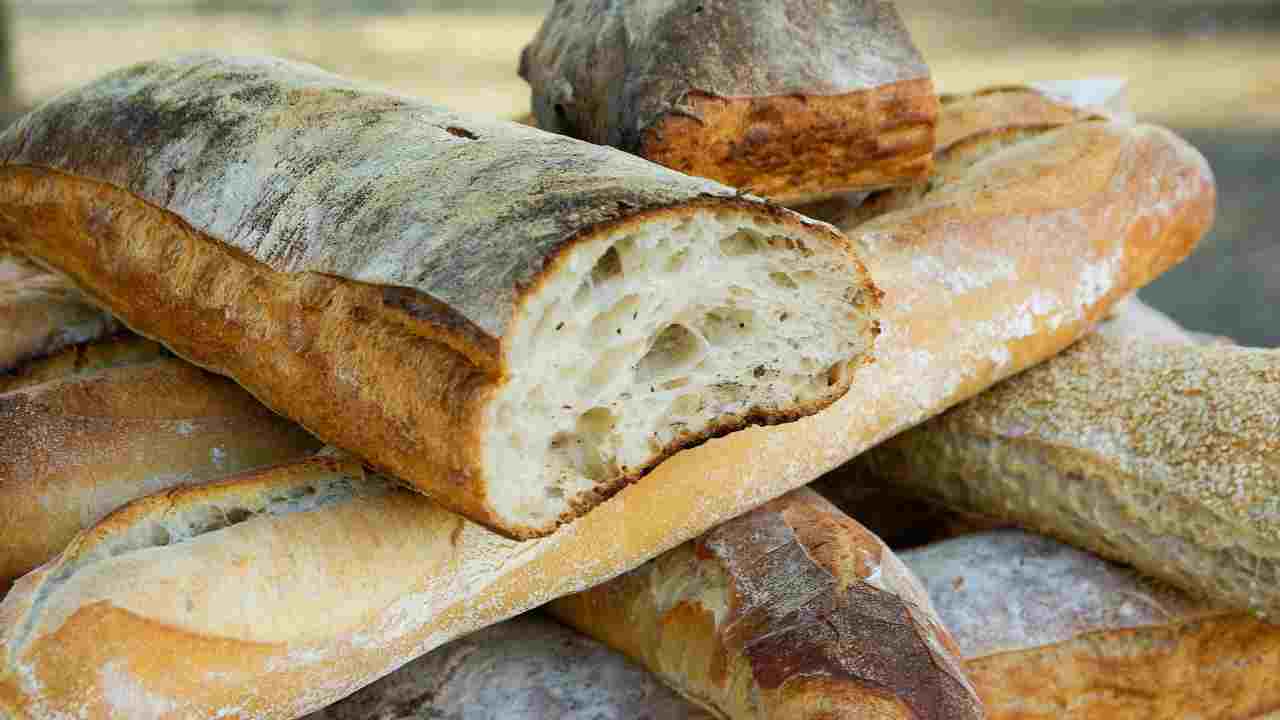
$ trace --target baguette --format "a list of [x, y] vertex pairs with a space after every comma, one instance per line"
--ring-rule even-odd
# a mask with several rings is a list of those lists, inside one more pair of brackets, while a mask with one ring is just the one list
[[58, 351], [68, 346], [107, 336], [120, 330], [120, 326], [111, 315], [87, 303], [83, 295], [67, 280], [15, 258], [7, 257], [0, 253], [0, 378], [26, 362]]
[[305, 457], [316, 450], [320, 443], [296, 426], [269, 412], [233, 383], [175, 359], [163, 359], [38, 385], [0, 395], [0, 588], [58, 554], [77, 533], [127, 501], [181, 483], [199, 482], [262, 465]]
[[714, 179], [787, 204], [836, 193], [909, 183], [928, 175], [938, 103], [928, 69], [893, 5], [889, 0], [794, 1], [783, 4], [768, 0], [638, 0], [620, 4], [604, 0], [562, 0], [553, 6], [537, 36], [521, 55], [520, 73], [531, 85], [534, 114], [539, 127], [624, 150], [688, 174]]
[[314, 68], [271, 59], [194, 56], [126, 68], [48, 103], [0, 135], [0, 241], [61, 270], [140, 334], [159, 340], [184, 359], [233, 378], [273, 409], [474, 520], [514, 538], [545, 536], [686, 446], [754, 424], [786, 422], [814, 413], [847, 392], [854, 367], [868, 360], [879, 294], [845, 238], [833, 229], [711, 182], [685, 177], [616, 151], [505, 122], [463, 116], [407, 98], [368, 90]]
[[850, 477], [874, 476], [958, 508], [1009, 520], [1125, 563], [1182, 588], [1268, 616], [1280, 610], [1280, 524], [1276, 520], [1280, 489], [1280, 351], [1116, 339], [1100, 335], [1084, 340], [1069, 352], [856, 459]]
[[529, 613], [451, 642], [330, 707], [307, 716], [307, 720], [406, 720], [418, 718], [437, 720], [684, 720], [712, 720], [712, 716], [665, 687], [651, 674], [610, 649], [537, 613]]
[[[876, 363], [857, 369], [856, 389], [822, 413], [792, 424], [748, 429], [677, 454], [655, 468], [650, 482], [637, 483], [547, 539], [521, 543], [498, 537], [441, 509], [411, 516], [380, 508], [394, 498], [368, 498], [356, 509], [343, 504], [224, 527], [193, 543], [170, 544], [106, 562], [100, 571], [58, 579], [50, 565], [23, 578], [0, 606], [0, 707], [21, 718], [64, 712], [90, 719], [126, 716], [291, 718], [319, 709], [449, 640], [555, 599], [600, 584], [829, 471], [867, 448], [1060, 351], [1095, 324], [1120, 299], [1185, 255], [1208, 227], [1214, 207], [1213, 179], [1196, 151], [1162, 129], [1089, 122], [1057, 131], [1027, 152], [1003, 151], [921, 207], [883, 217], [854, 233], [856, 243], [876, 248], [874, 273], [895, 299], [882, 323], [898, 340], [881, 346]], [[387, 556], [381, 546], [403, 536], [424, 537]], [[991, 189], [976, 203], [965, 190], [985, 184]], [[252, 612], [253, 622], [231, 623], [231, 612]], [[232, 609], [217, 613], [219, 598], [235, 598]], [[256, 584], [249, 597], [241, 596], [247, 578]]]
[[880, 540], [813, 492], [803, 488], [721, 526], [604, 585], [554, 601], [547, 607], [553, 616], [639, 661], [685, 696], [735, 720], [758, 718], [820, 719], [853, 718], [982, 718], [982, 706], [962, 672], [959, 651], [915, 578]]
[[31, 361], [19, 366], [9, 373], [0, 375], [0, 394], [58, 379], [90, 374], [116, 367], [145, 363], [165, 357], [166, 353], [161, 346], [154, 342], [125, 332], [100, 340], [71, 346], [46, 357]]
[[954, 634], [965, 657], [965, 666], [992, 720], [1076, 720], [1112, 718], [1231, 720], [1253, 718], [1280, 707], [1280, 628], [1250, 616], [1202, 601], [1053, 540], [1013, 530], [959, 538], [901, 554], [902, 559], [924, 583], [944, 623]]

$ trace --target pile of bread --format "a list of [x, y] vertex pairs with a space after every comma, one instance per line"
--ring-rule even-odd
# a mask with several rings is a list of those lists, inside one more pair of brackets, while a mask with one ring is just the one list
[[1213, 222], [1214, 183], [1203, 157], [1175, 135], [1107, 108], [1020, 86], [940, 97], [891, 3], [877, 0], [559, 0], [520, 60], [535, 112], [521, 123], [467, 116], [279, 59], [196, 55], [131, 66], [48, 102], [0, 135], [0, 593], [0, 718], [853, 718], [1249, 718], [1280, 709], [1280, 630], [1264, 620], [1280, 608], [1280, 354], [1192, 336], [1130, 295], [1187, 255]]

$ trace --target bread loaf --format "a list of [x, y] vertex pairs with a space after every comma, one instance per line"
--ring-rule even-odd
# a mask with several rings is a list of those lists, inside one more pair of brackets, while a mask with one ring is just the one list
[[856, 459], [852, 476], [875, 475], [956, 507], [1003, 518], [1129, 564], [1173, 584], [1242, 608], [1269, 615], [1280, 611], [1280, 383], [1280, 351], [1114, 339], [1101, 335], [1087, 338], [1065, 354]]
[[857, 718], [982, 718], [982, 708], [961, 669], [959, 651], [932, 609], [923, 590], [898, 559], [880, 540], [809, 489], [801, 489], [721, 526], [606, 584], [552, 602], [547, 608], [556, 617], [640, 662], [685, 696], [735, 720], [758, 718], [816, 719]]
[[1066, 347], [1133, 290], [1186, 254], [1210, 224], [1214, 201], [1213, 181], [1200, 155], [1170, 133], [1159, 129], [1087, 122], [1046, 137], [1029, 152], [1005, 151], [919, 208], [884, 216], [856, 232], [854, 242], [875, 249], [873, 270], [894, 301], [881, 321], [895, 342], [882, 344], [875, 363], [856, 370], [855, 389], [822, 413], [787, 425], [751, 428], [677, 454], [656, 467], [650, 480], [635, 484], [546, 539], [520, 543], [494, 535], [438, 507], [389, 495], [284, 515], [256, 516], [186, 542], [148, 548], [62, 575], [50, 565], [23, 578], [0, 606], [0, 707], [21, 718], [61, 713], [86, 717], [291, 718], [319, 709], [455, 637], [612, 578], [827, 472], [860, 452]]
[[58, 379], [79, 375], [87, 375], [111, 368], [148, 362], [164, 357], [166, 353], [162, 347], [154, 342], [123, 331], [108, 338], [71, 346], [45, 357], [29, 361], [0, 376], [0, 394]]
[[53, 353], [72, 344], [81, 343], [109, 335], [120, 329], [116, 321], [107, 313], [87, 303], [84, 297], [67, 280], [19, 259], [6, 256], [0, 251], [0, 378], [27, 361]]
[[1039, 536], [1008, 530], [956, 539], [903, 553], [901, 557], [926, 586], [935, 607], [963, 650], [966, 668], [992, 720], [1077, 720], [1113, 718], [1232, 720], [1257, 717], [1280, 706], [1280, 627], [1199, 600], [1093, 556]]
[[928, 171], [938, 104], [928, 70], [892, 3], [887, 0], [794, 1], [783, 4], [768, 0], [637, 0], [620, 4], [603, 0], [563, 0], [554, 5], [534, 41], [523, 52], [519, 72], [531, 84], [534, 113], [539, 127], [622, 149], [686, 173], [715, 180], [787, 203], [843, 191], [898, 185], [923, 178]]
[[307, 720], [510, 720], [712, 720], [712, 716], [665, 687], [650, 673], [606, 647], [538, 613], [529, 613], [450, 642], [330, 707], [308, 716]]
[[132, 499], [179, 484], [204, 481], [262, 465], [305, 457], [316, 450], [320, 444], [297, 426], [269, 412], [235, 384], [175, 359], [163, 359], [37, 385], [0, 395], [0, 589], [60, 552], [78, 532], [97, 523], [105, 514]]
[[707, 181], [682, 176], [625, 154], [506, 122], [466, 117], [412, 99], [369, 90], [309, 66], [268, 59], [193, 56], [129, 67], [42, 106], [0, 136], [0, 242], [64, 272], [140, 334], [159, 340], [184, 359], [235, 379], [266, 404], [324, 439], [413, 484], [453, 510], [515, 538], [542, 535], [583, 513], [679, 449], [752, 424], [786, 422], [817, 411], [847, 392], [853, 368], [868, 359], [879, 295], [845, 239], [833, 229]]

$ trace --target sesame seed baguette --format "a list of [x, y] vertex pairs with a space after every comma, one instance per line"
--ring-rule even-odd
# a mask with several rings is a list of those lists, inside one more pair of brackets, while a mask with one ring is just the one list
[[820, 414], [790, 424], [748, 429], [675, 454], [654, 469], [650, 480], [633, 485], [548, 538], [521, 543], [494, 535], [439, 508], [405, 515], [390, 496], [364, 499], [358, 509], [346, 503], [232, 525], [191, 542], [157, 547], [51, 586], [50, 565], [23, 578], [0, 607], [0, 707], [21, 718], [64, 712], [92, 719], [123, 716], [292, 718], [321, 708], [451, 639], [617, 576], [833, 469], [860, 452], [1059, 352], [1091, 328], [1115, 303], [1187, 254], [1212, 221], [1213, 179], [1200, 155], [1166, 130], [1108, 123], [1082, 123], [997, 153], [919, 205], [859, 226], [851, 239], [869, 251], [880, 286], [893, 297], [880, 321], [891, 341], [879, 345], [876, 362], [857, 369], [854, 390]]
[[270, 412], [235, 384], [171, 357], [74, 376], [0, 394], [0, 589], [59, 553], [75, 535], [127, 501], [179, 484], [204, 481], [258, 466], [304, 457], [319, 448], [319, 443], [297, 426]]
[[893, 4], [887, 0], [790, 0], [633, 0], [624, 4], [599, 0], [561, 0], [550, 10], [537, 36], [521, 55], [520, 73], [531, 84], [533, 112], [540, 127], [600, 144], [611, 145], [682, 172], [709, 178], [788, 204], [832, 194], [911, 183], [928, 175], [938, 103], [928, 69]]
[[772, 718], [831, 720], [842, 718], [962, 719], [983, 717], [981, 705], [962, 671], [959, 651], [915, 578], [883, 542], [811, 490], [801, 489], [726, 523], [627, 574], [585, 592], [558, 599], [547, 606], [550, 614], [640, 662], [685, 696], [715, 711], [718, 717], [740, 720]]
[[1273, 617], [1280, 609], [1280, 369], [1280, 352], [1219, 345], [1197, 346], [1095, 335], [1054, 359], [856, 459], [851, 481], [866, 473], [957, 508], [1008, 520], [1128, 564], [1172, 584], [1236, 607]]
[[590, 509], [677, 450], [750, 425], [788, 422], [816, 412], [847, 392], [853, 368], [869, 360], [880, 296], [846, 239], [832, 228], [706, 180], [687, 177], [618, 151], [498, 120], [465, 116], [420, 101], [367, 88], [306, 65], [274, 59], [196, 55], [134, 65], [61, 96], [26, 116], [0, 136], [0, 242], [64, 273], [136, 332], [161, 342], [182, 358], [236, 380], [265, 404], [469, 518], [514, 538], [543, 536]]
[[1014, 529], [957, 538], [900, 554], [903, 562], [922, 580], [942, 620], [955, 636], [964, 657], [964, 665], [992, 720], [1087, 720], [1109, 718], [1240, 720], [1258, 717], [1280, 706], [1280, 685], [1274, 681], [1280, 666], [1280, 629], [1251, 615], [1199, 600], [1140, 574], [1050, 539]]

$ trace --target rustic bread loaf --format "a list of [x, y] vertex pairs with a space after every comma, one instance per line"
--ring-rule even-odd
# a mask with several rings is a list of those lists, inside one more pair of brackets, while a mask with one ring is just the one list
[[159, 340], [184, 359], [234, 378], [267, 405], [420, 489], [451, 509], [513, 537], [537, 537], [586, 511], [681, 448], [752, 424], [790, 421], [817, 411], [847, 392], [853, 368], [868, 360], [879, 294], [843, 236], [827, 227], [708, 181], [685, 177], [623, 153], [506, 122], [466, 117], [404, 97], [372, 91], [311, 67], [272, 59], [194, 56], [128, 67], [46, 104], [0, 136], [0, 242], [64, 272], [140, 334]]
[[142, 549], [60, 577], [53, 564], [26, 576], [0, 605], [0, 707], [21, 718], [65, 712], [91, 719], [126, 716], [291, 718], [321, 708], [453, 638], [617, 576], [829, 471], [867, 448], [1060, 351], [1089, 329], [1119, 300], [1186, 254], [1209, 226], [1215, 200], [1212, 179], [1200, 155], [1173, 135], [1160, 129], [1089, 123], [1048, 135], [1029, 152], [1004, 151], [920, 207], [888, 215], [855, 232], [855, 243], [875, 249], [874, 271], [895, 299], [882, 322], [896, 342], [883, 345], [875, 363], [857, 370], [856, 389], [819, 415], [786, 425], [748, 429], [675, 455], [654, 469], [652, 482], [637, 483], [548, 538], [523, 543], [501, 538], [433, 505], [391, 494], [296, 513], [252, 517], [186, 542]]
[[889, 0], [792, 0], [637, 0], [620, 4], [606, 0], [561, 0], [551, 9], [538, 35], [521, 56], [520, 73], [531, 84], [534, 113], [540, 127], [631, 152], [672, 168], [725, 183], [787, 203], [840, 192], [902, 184], [923, 178], [928, 171], [938, 105], [928, 69], [893, 5]]
[[714, 717], [665, 687], [652, 674], [607, 647], [538, 613], [529, 613], [458, 639], [437, 649], [328, 708], [307, 716], [308, 720], [710, 720]]
[[552, 615], [640, 662], [685, 696], [734, 720], [765, 718], [832, 720], [839, 718], [982, 718], [981, 705], [961, 670], [959, 652], [918, 583], [886, 545], [811, 490], [801, 489], [726, 523], [627, 574], [585, 592], [558, 599], [547, 606]]
[[305, 457], [320, 445], [302, 429], [267, 410], [234, 383], [172, 358], [148, 363], [119, 367], [0, 394], [0, 589], [60, 552], [78, 532], [97, 523], [104, 515], [131, 500], [178, 484], [204, 481], [262, 465]]
[[0, 394], [58, 379], [95, 373], [111, 368], [144, 363], [159, 359], [167, 355], [162, 346], [154, 342], [127, 332], [121, 332], [107, 338], [71, 346], [45, 357], [29, 361], [14, 368], [11, 372], [0, 374]]
[[26, 362], [55, 352], [70, 345], [93, 340], [116, 332], [121, 328], [111, 315], [89, 304], [81, 293], [66, 279], [19, 259], [0, 252], [0, 378]]
[[953, 506], [1006, 519], [1123, 562], [1180, 587], [1269, 616], [1280, 610], [1280, 389], [1280, 351], [1218, 346], [1192, 346], [1094, 335], [1047, 364], [1034, 369], [856, 459], [852, 476], [875, 475]]
[[1112, 718], [1232, 720], [1257, 717], [1280, 706], [1280, 628], [1239, 612], [1206, 603], [1089, 554], [1036, 535], [1010, 530], [959, 538], [901, 554], [902, 559], [925, 584], [935, 607], [963, 651], [967, 670], [992, 720], [1076, 720]]

